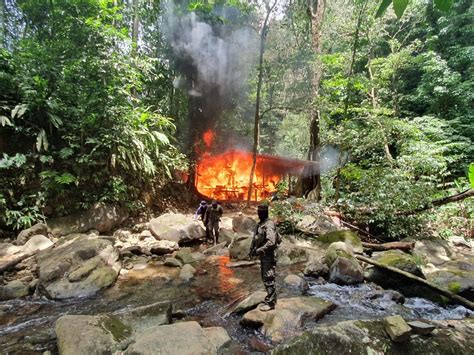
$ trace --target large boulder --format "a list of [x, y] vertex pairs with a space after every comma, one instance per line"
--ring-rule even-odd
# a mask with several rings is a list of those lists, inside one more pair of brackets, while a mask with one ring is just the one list
[[232, 223], [232, 228], [234, 232], [239, 233], [253, 235], [256, 229], [257, 223], [254, 219], [245, 215], [241, 214], [233, 218]]
[[325, 257], [324, 259], [326, 264], [330, 267], [335, 261], [338, 257], [352, 258], [354, 254], [351, 246], [343, 242], [335, 242], [331, 244], [330, 244], [326, 251]]
[[331, 265], [329, 269], [329, 282], [335, 283], [341, 285], [352, 285], [361, 283], [364, 279], [363, 271], [360, 265], [354, 257], [338, 257]]
[[472, 261], [454, 260], [444, 263], [443, 265], [439, 266], [433, 271], [426, 274], [426, 278], [431, 282], [446, 288], [453, 293], [457, 294], [474, 302], [474, 264]]
[[153, 327], [146, 330], [142, 333], [138, 335], [134, 343], [129, 346], [125, 354], [178, 354], [182, 355], [211, 354], [217, 354], [231, 340], [224, 328], [217, 327], [207, 328], [202, 328], [197, 322], [191, 321]]
[[115, 313], [114, 315], [123, 323], [132, 328], [135, 334], [140, 334], [147, 329], [154, 326], [169, 324], [171, 323], [172, 315], [172, 305], [170, 301], [163, 301], [130, 309], [126, 308]]
[[229, 246], [229, 252], [231, 259], [239, 260], [243, 260], [247, 258], [249, 253], [253, 237], [248, 235], [241, 234], [237, 234], [233, 241]]
[[53, 245], [53, 242], [43, 235], [34, 235], [23, 245], [22, 249], [22, 253], [27, 254], [37, 250], [43, 250], [48, 248]]
[[[386, 289], [394, 289], [400, 291], [404, 296], [411, 297], [419, 297], [420, 295], [435, 302], [442, 303], [445, 301], [440, 297], [439, 293], [434, 291], [429, 287], [414, 281], [400, 274], [392, 272], [386, 269], [370, 266], [365, 268], [364, 276], [367, 281], [376, 283]], [[424, 278], [421, 268], [417, 259], [410, 255], [398, 250], [383, 251], [385, 252], [373, 253], [372, 258], [383, 265], [394, 267], [418, 276]]]
[[244, 325], [254, 327], [261, 327], [265, 336], [269, 337], [272, 341], [277, 342], [290, 338], [303, 331], [305, 323], [318, 320], [337, 307], [329, 301], [324, 300], [314, 297], [294, 297], [292, 298], [286, 298], [278, 300], [275, 309], [265, 312], [255, 309], [246, 313], [240, 322]]
[[296, 245], [290, 243], [284, 242], [279, 245], [276, 252], [277, 260], [277, 264], [282, 266], [286, 266], [298, 263], [308, 261], [308, 252], [304, 247], [300, 247]]
[[19, 233], [16, 240], [16, 244], [18, 245], [22, 245], [26, 243], [32, 236], [39, 235], [48, 236], [48, 232], [49, 232], [47, 225], [42, 223], [38, 223], [29, 228], [24, 230]]
[[84, 235], [79, 236], [53, 249], [42, 251], [36, 257], [38, 263], [39, 281], [38, 289], [49, 298], [58, 299], [63, 299], [75, 297], [84, 297], [93, 295], [101, 289], [109, 286], [114, 283], [121, 266], [118, 260], [118, 253], [109, 240], [98, 238], [90, 238]]
[[439, 265], [451, 260], [453, 253], [449, 244], [447, 241], [439, 239], [435, 240], [420, 240], [415, 242], [415, 245], [412, 253], [425, 262], [430, 263], [435, 265]]
[[383, 320], [372, 320], [362, 321], [358, 320], [340, 322], [336, 324], [315, 327], [301, 335], [296, 337], [274, 349], [272, 353], [276, 355], [305, 354], [324, 354], [329, 355], [352, 354], [368, 355], [377, 354], [392, 354], [407, 355], [430, 354], [434, 355], [455, 354], [474, 354], [474, 326], [470, 320], [455, 323], [455, 327], [448, 327], [446, 322], [442, 328], [438, 328], [436, 333], [428, 337], [422, 336], [412, 337], [408, 343], [393, 343], [384, 331]]
[[4, 301], [12, 299], [19, 298], [26, 296], [29, 294], [29, 287], [19, 280], [14, 280], [1, 287], [0, 285], [0, 301]]
[[199, 223], [191, 217], [186, 216], [182, 214], [167, 213], [149, 221], [149, 228], [154, 237], [159, 240], [167, 240], [179, 243], [187, 242], [200, 239], [206, 235], [205, 231], [201, 224]]
[[338, 229], [338, 226], [333, 222], [332, 218], [328, 216], [323, 213], [317, 213], [310, 215], [305, 215], [298, 221], [296, 225], [296, 229], [309, 234], [321, 235]]
[[179, 276], [180, 279], [186, 282], [188, 282], [195, 277], [194, 276], [194, 275], [196, 271], [195, 267], [194, 269], [190, 264], [185, 264], [181, 269]]
[[354, 253], [360, 254], [363, 253], [363, 248], [362, 243], [360, 239], [357, 234], [349, 230], [337, 230], [324, 234], [317, 238], [317, 241], [326, 244], [330, 244], [336, 242], [343, 242], [351, 246]]
[[309, 288], [308, 284], [305, 279], [297, 275], [291, 274], [287, 276], [286, 276], [283, 282], [287, 287], [303, 292], [307, 291]]
[[306, 276], [317, 277], [321, 277], [326, 278], [329, 274], [329, 269], [326, 263], [323, 263], [324, 259], [310, 258], [312, 259], [309, 259], [304, 268], [303, 273]]
[[10, 243], [0, 243], [0, 259], [8, 258], [17, 253], [21, 250], [21, 247], [14, 245]]
[[93, 316], [87, 315], [66, 315], [60, 317], [55, 324], [55, 331], [57, 338], [58, 350], [61, 355], [90, 354], [110, 354], [114, 353], [120, 349], [120, 343], [126, 339], [131, 333], [131, 328], [122, 323], [118, 318], [110, 315], [97, 315]]
[[47, 224], [53, 235], [57, 237], [77, 233], [84, 233], [91, 230], [95, 230], [101, 233], [110, 231], [114, 228], [119, 226], [124, 221], [128, 218], [128, 212], [124, 209], [115, 205], [109, 205], [102, 203], [95, 203], [90, 209], [68, 216], [56, 218], [48, 220]]

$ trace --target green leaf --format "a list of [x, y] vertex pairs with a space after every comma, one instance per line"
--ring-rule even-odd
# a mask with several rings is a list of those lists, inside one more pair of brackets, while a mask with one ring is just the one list
[[9, 119], [5, 116], [0, 116], [0, 123], [3, 127], [6, 126], [13, 126], [13, 125]]
[[474, 163], [471, 163], [469, 166], [468, 176], [471, 188], [474, 188]]
[[399, 19], [400, 19], [408, 5], [409, 0], [393, 0], [393, 6], [395, 13]]
[[437, 8], [442, 11], [446, 12], [450, 10], [452, 6], [453, 2], [453, 0], [434, 0], [434, 2]]
[[49, 116], [51, 124], [56, 128], [59, 128], [60, 125], [62, 125], [62, 121], [60, 117], [51, 113], [47, 113], [48, 117]]
[[41, 129], [41, 130], [37, 137], [36, 146], [38, 152], [40, 152], [42, 148], [46, 151], [48, 150], [48, 143], [45, 130], [43, 129]]
[[378, 18], [382, 16], [386, 11], [388, 7], [392, 2], [392, 0], [382, 0], [382, 2], [377, 11], [375, 17]]
[[22, 116], [25, 112], [28, 106], [25, 104], [19, 104], [12, 110], [11, 114], [11, 118], [15, 118], [16, 117], [18, 118]]

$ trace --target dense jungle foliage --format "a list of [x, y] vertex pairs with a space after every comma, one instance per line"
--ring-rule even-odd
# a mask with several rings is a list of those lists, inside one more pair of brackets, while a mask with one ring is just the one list
[[[196, 97], [179, 81], [189, 81], [189, 67], [200, 67], [195, 58], [182, 56], [170, 38], [170, 7], [177, 22], [192, 13], [202, 23], [209, 25], [218, 39], [229, 40], [225, 35], [237, 28], [250, 29], [256, 44], [262, 38], [263, 65], [258, 65], [258, 44], [233, 56], [238, 63], [246, 63], [239, 75], [231, 78], [233, 90], [224, 91], [226, 99], [209, 125], [223, 134], [219, 138], [221, 148], [230, 143], [251, 149], [256, 98], [260, 99], [260, 152], [306, 160], [310, 141], [310, 107], [317, 107], [320, 123], [321, 204], [343, 212], [353, 222], [375, 234], [396, 238], [423, 233], [443, 236], [472, 234], [474, 212], [472, 197], [425, 212], [410, 214], [436, 200], [474, 187], [473, 58], [473, 6], [470, 0], [434, 1], [326, 0], [319, 36], [322, 48], [316, 54], [311, 41], [315, 34], [306, 0], [250, 1], [67, 0], [1, 0], [0, 5], [0, 228], [20, 229], [49, 217], [69, 214], [99, 201], [120, 203], [135, 212], [143, 208], [143, 192], [153, 192], [174, 179], [174, 172], [190, 167], [190, 127], [198, 124], [193, 113]], [[316, 71], [321, 78], [315, 95], [310, 74]], [[259, 70], [262, 74], [261, 94], [257, 95]], [[269, 21], [265, 29], [263, 20], [267, 14]], [[237, 86], [237, 76], [245, 81]]]

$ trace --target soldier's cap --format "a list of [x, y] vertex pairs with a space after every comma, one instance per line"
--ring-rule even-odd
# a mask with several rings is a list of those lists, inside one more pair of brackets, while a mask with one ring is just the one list
[[204, 200], [203, 200], [199, 203], [202, 205], [206, 205], [208, 203]]
[[268, 205], [266, 205], [260, 204], [262, 205], [258, 205], [257, 209], [261, 211], [268, 211], [269, 208]]
[[212, 200], [211, 204], [213, 205], [217, 205], [217, 201], [216, 200]]

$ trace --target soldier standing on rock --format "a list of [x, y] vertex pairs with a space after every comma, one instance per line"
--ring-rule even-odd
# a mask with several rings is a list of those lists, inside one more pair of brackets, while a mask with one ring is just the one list
[[205, 213], [204, 218], [204, 223], [206, 227], [206, 238], [211, 240], [210, 242], [214, 241], [214, 245], [216, 245], [218, 241], [219, 233], [219, 225], [220, 219], [223, 214], [223, 208], [218, 204], [216, 200], [213, 200], [210, 207], [208, 207]]
[[276, 262], [275, 252], [279, 242], [279, 239], [275, 224], [269, 217], [268, 205], [259, 205], [257, 210], [258, 216], [260, 220], [258, 224], [253, 238], [249, 256], [259, 256], [260, 259], [261, 275], [267, 294], [265, 298], [264, 303], [259, 309], [262, 311], [268, 311], [274, 309], [277, 301], [277, 297], [275, 284]]

